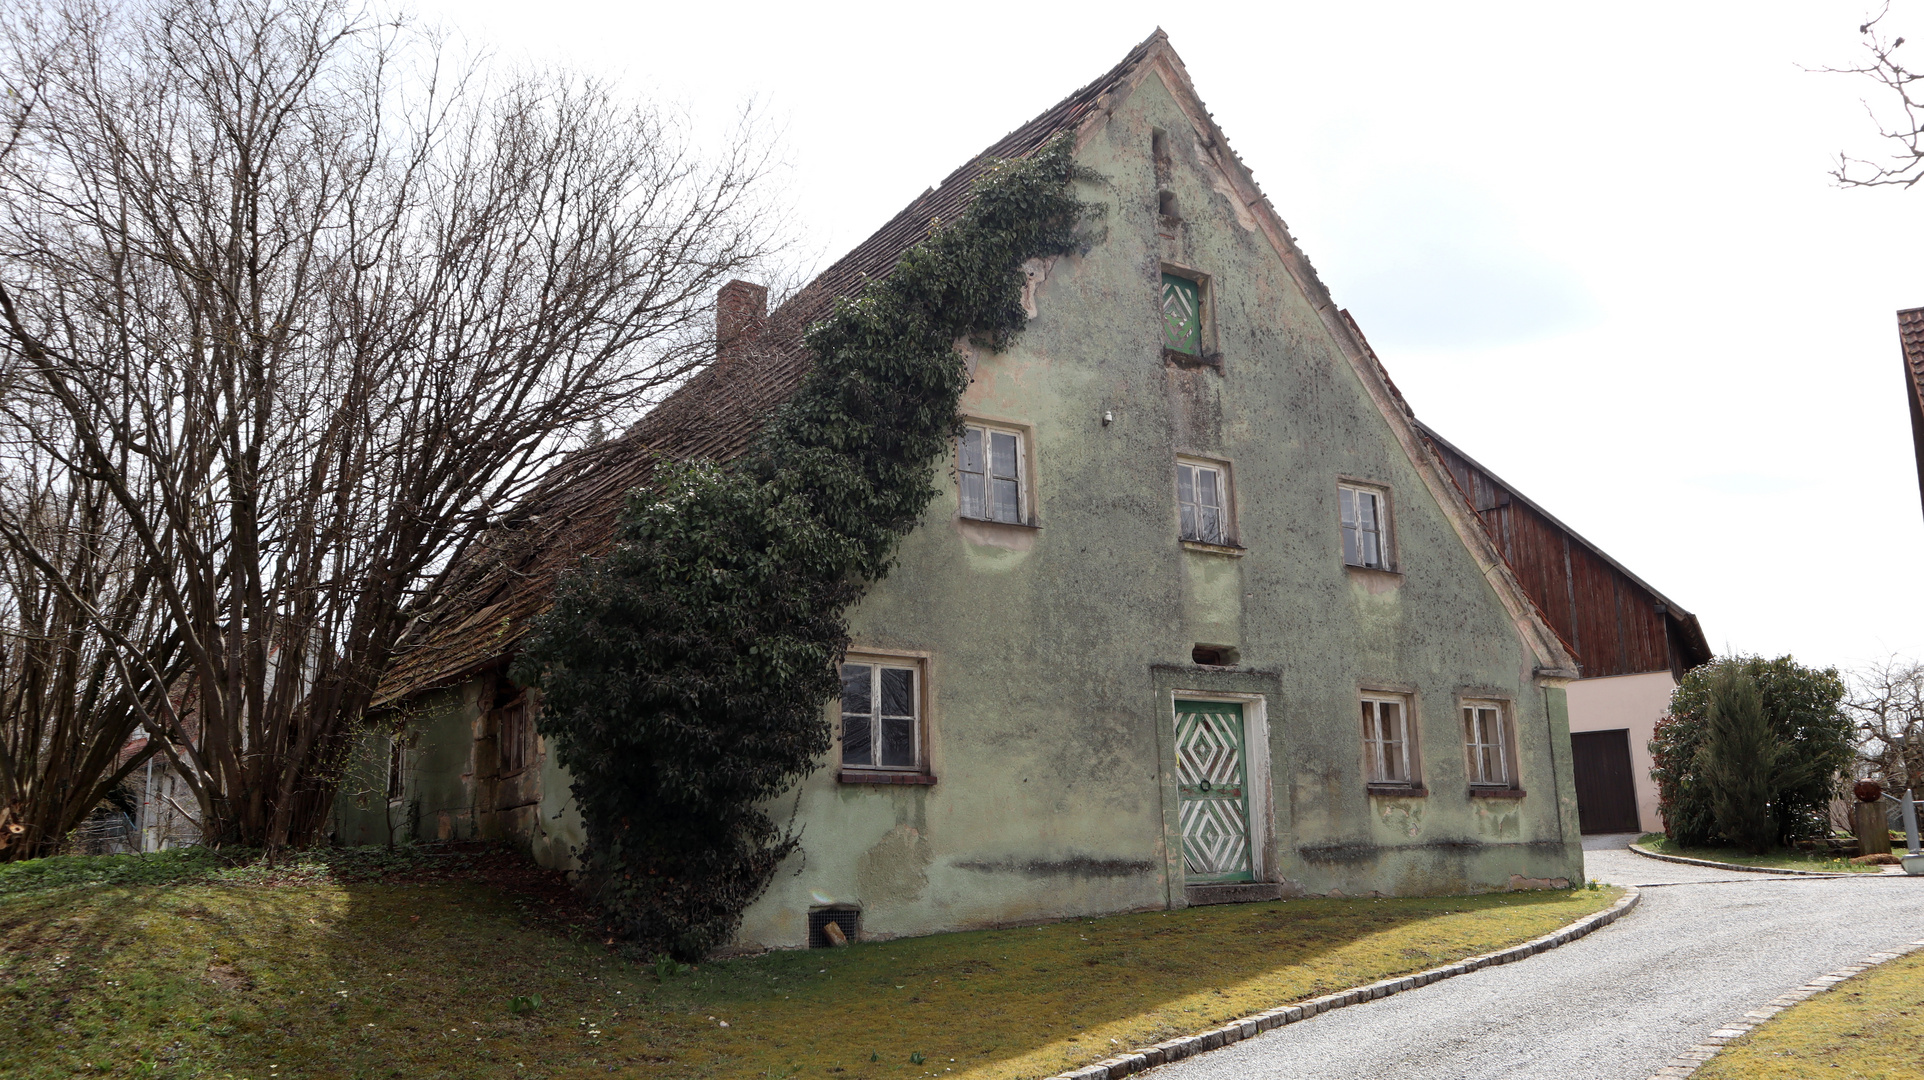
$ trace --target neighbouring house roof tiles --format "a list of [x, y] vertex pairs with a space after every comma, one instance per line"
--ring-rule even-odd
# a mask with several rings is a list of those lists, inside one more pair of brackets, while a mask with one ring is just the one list
[[610, 545], [626, 493], [647, 484], [658, 459], [726, 461], [744, 452], [769, 415], [798, 385], [809, 365], [801, 341], [802, 330], [831, 311], [836, 299], [855, 296], [867, 281], [887, 276], [910, 247], [927, 237], [934, 222], [953, 218], [968, 201], [972, 185], [993, 161], [1023, 157], [1102, 111], [1108, 98], [1166, 37], [1159, 29], [1108, 72], [986, 149], [921, 196], [769, 315], [760, 336], [729, 361], [704, 367], [623, 435], [571, 455], [512, 513], [467, 555], [452, 577], [448, 597], [410, 638], [374, 698], [378, 707], [480, 672], [505, 657], [549, 602], [557, 575]]
[[1924, 501], [1924, 307], [1898, 311], [1897, 315], [1905, 371], [1906, 391], [1914, 438], [1914, 449], [1919, 476], [1920, 498]]

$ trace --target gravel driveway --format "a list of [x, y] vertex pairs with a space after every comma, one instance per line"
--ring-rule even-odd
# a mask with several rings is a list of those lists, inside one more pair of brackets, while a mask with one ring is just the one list
[[1553, 1080], [1646, 1080], [1672, 1057], [1747, 1010], [1813, 978], [1884, 948], [1924, 936], [1924, 879], [1881, 875], [1850, 878], [1792, 878], [1720, 871], [1647, 859], [1622, 849], [1631, 836], [1586, 839], [1587, 873], [1604, 881], [1650, 886], [1633, 914], [1576, 942], [1518, 963], [1488, 969], [1301, 1022], [1152, 1072], [1160, 1080], [1338, 1080], [1549, 1078]]

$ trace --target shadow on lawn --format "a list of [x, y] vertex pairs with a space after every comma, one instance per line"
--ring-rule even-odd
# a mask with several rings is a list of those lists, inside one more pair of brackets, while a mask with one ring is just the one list
[[[10, 994], [9, 1037], [0, 1041], [0, 1076], [69, 1076], [78, 1071], [115, 1076], [459, 1077], [506, 1074], [519, 1061], [556, 1076], [584, 1059], [576, 1041], [551, 1037], [562, 1013], [589, 1015], [608, 974], [650, 983], [553, 913], [555, 898], [468, 882], [339, 880], [328, 873], [199, 867], [163, 881], [77, 886], [56, 880], [46, 888], [0, 890], [0, 991]], [[516, 1015], [507, 1007], [514, 994], [543, 993], [553, 1006], [538, 1015]]]
[[665, 987], [659, 997], [685, 1008], [730, 1019], [730, 1027], [678, 1057], [678, 1064], [700, 1075], [752, 1076], [831, 1072], [847, 1077], [917, 1075], [910, 1054], [956, 1074], [1043, 1075], [1272, 1006], [1481, 953], [1576, 918], [1569, 893], [1523, 894], [1407, 900], [1307, 900], [1139, 914], [852, 946], [846, 950], [783, 953], [711, 966], [685, 984]]

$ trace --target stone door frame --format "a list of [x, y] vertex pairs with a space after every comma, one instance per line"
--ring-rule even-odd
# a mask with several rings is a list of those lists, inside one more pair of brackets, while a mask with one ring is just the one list
[[1244, 717], [1246, 806], [1248, 817], [1252, 881], [1273, 882], [1275, 870], [1273, 844], [1275, 815], [1270, 745], [1269, 709], [1271, 701], [1279, 698], [1280, 680], [1275, 673], [1164, 666], [1151, 669], [1156, 691], [1155, 727], [1159, 751], [1159, 778], [1163, 815], [1162, 849], [1167, 906], [1172, 909], [1188, 907], [1183, 859], [1175, 739], [1177, 701], [1224, 702], [1241, 705]]

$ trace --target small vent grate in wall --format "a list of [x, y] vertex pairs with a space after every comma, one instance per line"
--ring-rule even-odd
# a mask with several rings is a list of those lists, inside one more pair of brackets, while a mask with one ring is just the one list
[[811, 910], [808, 915], [808, 943], [810, 948], [824, 948], [832, 946], [825, 929], [830, 922], [837, 923], [850, 942], [858, 939], [860, 924], [860, 910], [855, 908], [842, 907]]

